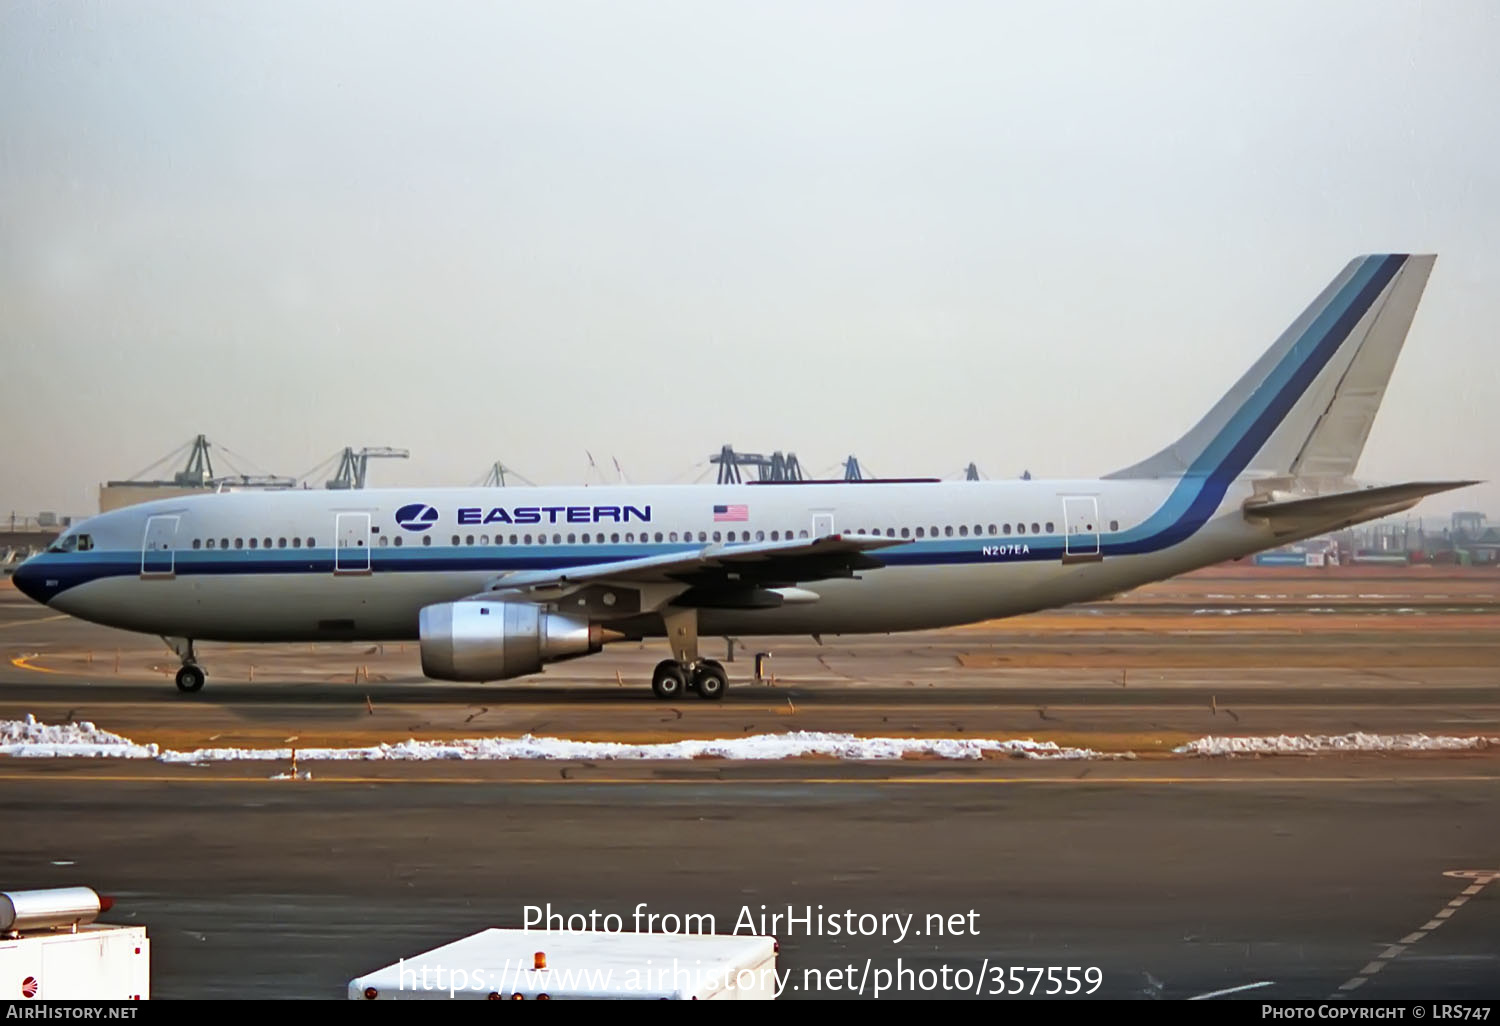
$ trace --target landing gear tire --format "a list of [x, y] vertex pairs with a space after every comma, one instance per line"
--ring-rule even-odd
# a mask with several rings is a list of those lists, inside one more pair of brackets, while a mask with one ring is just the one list
[[201, 690], [206, 682], [206, 675], [200, 667], [190, 664], [182, 666], [176, 674], [176, 686], [182, 693], [195, 693]]
[[681, 666], [674, 661], [668, 660], [658, 664], [652, 676], [652, 690], [658, 698], [666, 700], [675, 700], [682, 697], [686, 688], [687, 679]]
[[722, 665], [712, 660], [706, 660], [699, 665], [693, 676], [699, 696], [706, 700], [721, 700], [727, 688], [727, 676]]

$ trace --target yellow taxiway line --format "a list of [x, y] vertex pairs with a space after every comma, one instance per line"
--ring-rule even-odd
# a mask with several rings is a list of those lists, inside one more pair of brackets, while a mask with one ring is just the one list
[[28, 660], [39, 657], [35, 653], [31, 655], [17, 657], [10, 660], [11, 664], [18, 668], [34, 672], [58, 675], [67, 675], [65, 671], [61, 671], [39, 666], [31, 665]]

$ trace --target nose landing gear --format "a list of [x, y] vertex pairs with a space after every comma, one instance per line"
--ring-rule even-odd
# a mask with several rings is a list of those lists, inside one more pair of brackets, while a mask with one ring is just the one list
[[201, 690], [206, 682], [206, 673], [197, 663], [192, 639], [163, 636], [163, 641], [182, 659], [182, 665], [175, 677], [176, 686], [181, 693], [195, 693]]
[[177, 673], [175, 680], [177, 688], [184, 693], [194, 693], [202, 689], [206, 681], [206, 675], [200, 667], [194, 664], [184, 664]]

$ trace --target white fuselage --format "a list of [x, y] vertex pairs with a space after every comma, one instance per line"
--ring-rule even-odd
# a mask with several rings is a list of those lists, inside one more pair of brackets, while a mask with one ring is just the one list
[[29, 570], [32, 594], [63, 612], [110, 626], [167, 636], [222, 641], [416, 639], [421, 608], [474, 595], [502, 572], [575, 566], [775, 539], [862, 533], [904, 540], [875, 554], [884, 567], [798, 586], [815, 595], [771, 609], [703, 609], [699, 619], [702, 634], [874, 633], [931, 628], [1003, 617], [1100, 597], [1277, 544], [1267, 529], [1246, 520], [1239, 507], [1252, 490], [1247, 480], [1174, 478], [1154, 480], [758, 484], [752, 485], [261, 491], [250, 490], [162, 500], [101, 515], [71, 529], [68, 537], [86, 536], [86, 548], [47, 553]]

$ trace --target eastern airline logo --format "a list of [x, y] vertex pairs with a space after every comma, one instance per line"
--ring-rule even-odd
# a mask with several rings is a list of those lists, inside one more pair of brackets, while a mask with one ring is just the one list
[[472, 525], [498, 523], [512, 524], [571, 523], [629, 523], [633, 521], [651, 522], [651, 505], [640, 507], [629, 505], [611, 506], [596, 506], [494, 507], [486, 511], [479, 507], [464, 507], [457, 510], [457, 522], [462, 525]]
[[439, 513], [435, 508], [429, 505], [418, 503], [414, 503], [403, 506], [395, 512], [395, 519], [398, 525], [409, 531], [421, 532], [425, 531], [435, 524], [439, 518]]

